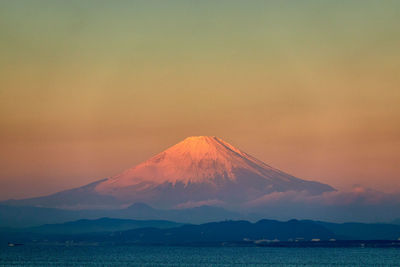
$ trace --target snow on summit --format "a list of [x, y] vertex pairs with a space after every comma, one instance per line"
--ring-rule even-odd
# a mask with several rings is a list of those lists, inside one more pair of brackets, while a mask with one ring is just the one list
[[179, 181], [184, 184], [193, 183], [212, 182], [213, 178], [219, 177], [234, 180], [235, 176], [234, 169], [245, 168], [258, 172], [251, 164], [258, 164], [245, 153], [234, 147], [228, 143], [214, 136], [194, 136], [188, 138], [160, 153], [146, 161], [110, 179], [98, 188], [109, 186], [113, 187], [126, 186], [130, 186], [138, 183], [147, 182], [160, 183], [169, 182], [174, 184]]
[[142, 163], [134, 167], [99, 184], [96, 188], [99, 193], [111, 194], [115, 196], [129, 192], [137, 194], [137, 192], [152, 189], [160, 185], [167, 184], [174, 186], [178, 184], [186, 186], [196, 184], [206, 184], [210, 186], [222, 188], [228, 184], [240, 185], [243, 187], [264, 187], [267, 191], [273, 190], [282, 191], [295, 189], [296, 190], [301, 190], [307, 182], [280, 171], [258, 160], [219, 138], [214, 136], [195, 136], [189, 137]]

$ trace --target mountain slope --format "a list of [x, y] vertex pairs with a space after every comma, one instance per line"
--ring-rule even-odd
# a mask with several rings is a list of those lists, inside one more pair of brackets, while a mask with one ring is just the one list
[[100, 183], [105, 181], [108, 179], [104, 179], [79, 187], [61, 191], [47, 196], [37, 197], [25, 199], [15, 200], [13, 199], [1, 202], [1, 204], [7, 205], [20, 206], [26, 206], [43, 207], [54, 208], [77, 209], [88, 209], [86, 208], [105, 209], [115, 207], [120, 205], [120, 201], [110, 195], [99, 194], [95, 190], [96, 186]]

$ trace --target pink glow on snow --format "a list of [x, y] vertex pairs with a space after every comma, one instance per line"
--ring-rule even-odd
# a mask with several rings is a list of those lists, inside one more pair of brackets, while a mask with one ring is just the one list
[[195, 136], [187, 138], [181, 142], [160, 153], [146, 161], [98, 185], [96, 190], [100, 192], [111, 192], [118, 188], [133, 186], [149, 187], [167, 182], [174, 184], [179, 182], [185, 185], [189, 183], [201, 183], [208, 182], [212, 183], [212, 179], [216, 177], [221, 177], [225, 179], [236, 180], [234, 169], [245, 169], [264, 177], [264, 172], [273, 170], [279, 172], [266, 164], [245, 153], [217, 137], [203, 136]]

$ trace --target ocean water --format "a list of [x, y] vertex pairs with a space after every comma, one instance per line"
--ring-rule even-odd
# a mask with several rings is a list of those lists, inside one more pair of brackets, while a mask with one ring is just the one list
[[17, 247], [0, 247], [0, 266], [400, 266], [400, 250], [395, 248], [278, 248], [256, 247], [176, 247], [148, 246], [144, 247], [136, 246], [73, 246], [69, 247], [57, 246], [39, 246], [28, 245]]

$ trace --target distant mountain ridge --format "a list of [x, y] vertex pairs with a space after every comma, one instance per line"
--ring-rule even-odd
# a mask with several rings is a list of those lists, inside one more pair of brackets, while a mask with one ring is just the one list
[[[62, 224], [44, 225], [38, 227], [19, 229], [0, 229], [0, 241], [51, 243], [83, 243], [140, 244], [147, 244], [151, 245], [158, 244], [169, 245], [212, 244], [235, 243], [244, 245], [249, 244], [267, 244], [273, 242], [316, 242], [323, 241], [330, 242], [350, 240], [393, 240], [385, 243], [391, 246], [400, 246], [398, 239], [400, 235], [400, 225], [351, 223], [339, 224], [306, 220], [298, 220], [280, 221], [263, 219], [253, 223], [242, 220], [230, 220], [200, 224], [183, 224], [167, 221], [143, 221], [107, 218], [92, 220], [80, 220]], [[360, 247], [360, 242], [350, 242], [350, 246], [356, 245]]]
[[160, 220], [141, 220], [121, 219], [109, 218], [105, 217], [103, 218], [91, 220], [85, 219], [57, 224], [47, 224], [35, 227], [25, 228], [21, 230], [34, 233], [53, 234], [61, 234], [65, 235], [72, 234], [90, 233], [103, 232], [111, 232], [129, 230], [140, 228], [145, 228], [150, 227], [162, 229], [167, 228], [177, 227], [183, 224], [170, 221]]
[[45, 224], [55, 224], [84, 219], [89, 219], [91, 220], [106, 217], [121, 219], [140, 220], [161, 220], [176, 221], [184, 223], [202, 223], [222, 220], [243, 218], [243, 215], [218, 207], [204, 206], [192, 208], [168, 210], [156, 209], [143, 203], [136, 203], [124, 209], [100, 210], [69, 210], [50, 208], [23, 206], [16, 206], [0, 205], [0, 227], [28, 227], [39, 226]]
[[251, 223], [247, 221], [230, 221], [214, 222], [198, 225], [184, 225], [180, 227], [167, 229], [158, 229], [152, 228], [148, 229], [137, 229], [125, 231], [121, 234], [121, 240], [128, 242], [136, 241], [140, 243], [157, 244], [157, 243], [166, 244], [178, 244], [199, 243], [230, 242], [248, 240], [275, 240], [273, 239], [284, 240], [300, 238], [309, 240], [316, 238], [327, 240], [335, 237], [335, 234], [321, 225], [309, 221], [305, 222], [296, 220], [291, 220], [286, 222], [282, 222], [273, 220], [261, 220], [255, 223]]

